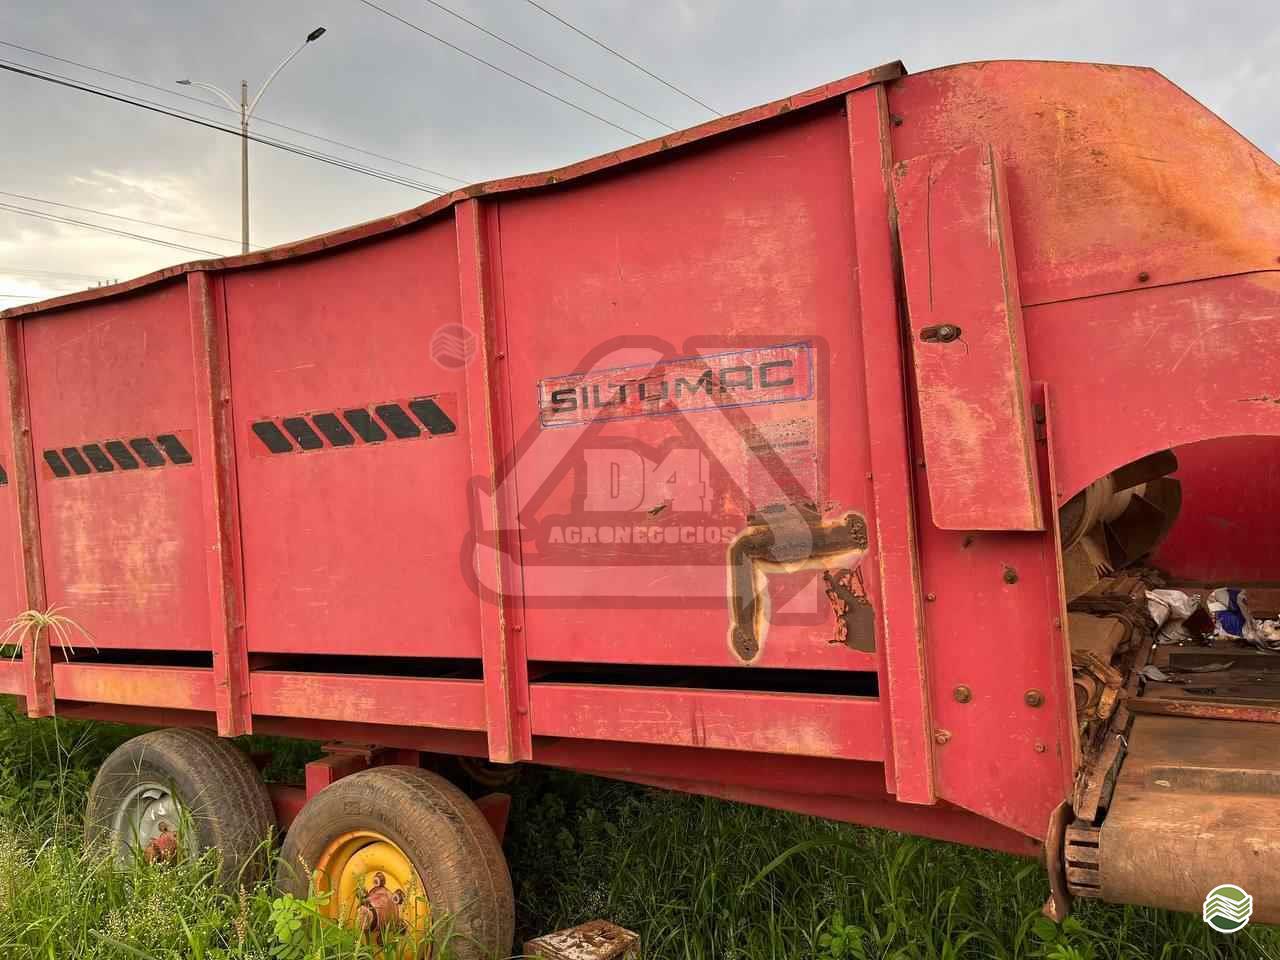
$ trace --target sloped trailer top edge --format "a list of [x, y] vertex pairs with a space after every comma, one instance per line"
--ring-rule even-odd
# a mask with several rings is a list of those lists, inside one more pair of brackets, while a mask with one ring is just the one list
[[443, 193], [435, 199], [401, 212], [243, 255], [187, 261], [128, 280], [2, 310], [0, 317], [21, 315], [64, 307], [141, 289], [199, 270], [231, 270], [279, 262], [283, 260], [328, 252], [344, 245], [368, 240], [408, 227], [441, 214], [465, 200], [558, 186], [623, 165], [694, 145], [768, 119], [843, 96], [858, 89], [890, 81], [908, 75], [902, 61], [891, 62], [788, 96], [583, 160], [550, 170], [483, 181]]

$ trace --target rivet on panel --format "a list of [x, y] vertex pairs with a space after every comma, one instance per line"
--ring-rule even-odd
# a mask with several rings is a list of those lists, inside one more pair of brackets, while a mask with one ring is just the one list
[[959, 685], [954, 688], [953, 695], [955, 700], [960, 703], [969, 703], [972, 698], [972, 690], [966, 685]]
[[1024, 701], [1029, 707], [1037, 708], [1043, 705], [1044, 701], [1044, 696], [1042, 692], [1036, 689], [1028, 689], [1024, 695]]
[[1043, 742], [1035, 741], [1034, 748], [1035, 752], [1040, 753], [1045, 753], [1047, 748]]
[[1016, 570], [1009, 566], [1004, 566], [1003, 577], [1004, 582], [1011, 585], [1017, 583], [1019, 578]]
[[928, 602], [932, 602], [936, 601], [936, 594], [931, 592], [926, 594], [926, 599]]
[[1141, 283], [1145, 283], [1149, 281], [1150, 277], [1149, 273], [1145, 271], [1138, 273], [1137, 280]]
[[945, 745], [951, 738], [951, 734], [948, 730], [942, 729], [938, 729], [934, 735], [935, 742], [940, 745]]

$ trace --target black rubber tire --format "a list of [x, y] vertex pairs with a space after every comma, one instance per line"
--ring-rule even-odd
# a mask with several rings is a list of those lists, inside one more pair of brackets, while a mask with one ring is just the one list
[[251, 885], [263, 876], [269, 862], [268, 840], [277, 825], [267, 788], [252, 761], [233, 744], [205, 730], [175, 728], [150, 732], [128, 741], [115, 750], [100, 767], [89, 793], [85, 821], [86, 842], [91, 845], [102, 844], [118, 850], [119, 838], [111, 836], [117, 809], [134, 788], [146, 782], [164, 784], [187, 812], [186, 820], [200, 852], [216, 848], [220, 853], [219, 881], [230, 889], [239, 884]]
[[414, 767], [386, 766], [369, 769], [338, 780], [311, 799], [288, 830], [282, 852], [278, 882], [281, 890], [301, 898], [307, 896], [310, 878], [306, 870], [314, 867], [333, 840], [350, 831], [369, 830], [382, 834], [396, 844], [417, 869], [435, 917], [446, 916], [452, 919], [451, 955], [461, 960], [482, 960], [508, 956], [514, 937], [514, 899], [509, 870], [499, 842], [478, 807], [457, 787], [438, 774]]

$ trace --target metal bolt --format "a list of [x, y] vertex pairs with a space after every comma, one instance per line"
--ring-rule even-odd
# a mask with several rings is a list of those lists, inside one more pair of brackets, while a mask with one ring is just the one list
[[1034, 747], [1035, 752], [1042, 753], [1046, 752], [1046, 745], [1040, 741], [1036, 741]]
[[1037, 708], [1043, 705], [1044, 701], [1044, 696], [1042, 692], [1034, 688], [1026, 691], [1024, 695], [1024, 700], [1027, 705], [1033, 708]]
[[932, 602], [936, 601], [936, 594], [931, 592], [926, 594], [926, 599], [928, 602]]
[[972, 690], [966, 685], [959, 685], [954, 688], [953, 695], [955, 700], [960, 703], [969, 703], [972, 698]]
[[1011, 585], [1017, 583], [1019, 578], [1016, 570], [1012, 567], [1006, 566], [1003, 572], [1003, 578], [1004, 582]]
[[892, 116], [892, 122], [893, 126], [898, 127], [902, 125], [904, 121], [902, 117], [898, 116]]
[[1144, 283], [1149, 281], [1150, 277], [1149, 273], [1145, 271], [1138, 273], [1137, 278], [1138, 282]]
[[951, 733], [944, 729], [940, 729], [935, 732], [934, 739], [936, 744], [945, 745], [951, 738]]

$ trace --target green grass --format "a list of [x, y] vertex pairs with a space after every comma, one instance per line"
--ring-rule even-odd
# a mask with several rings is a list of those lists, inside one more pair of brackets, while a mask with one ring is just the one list
[[[516, 883], [521, 935], [531, 935], [606, 916], [643, 934], [646, 957], [667, 960], [784, 960], [846, 958], [1023, 958], [1135, 960], [1214, 958], [1280, 959], [1280, 931], [1255, 926], [1232, 938], [1215, 934], [1196, 917], [1086, 902], [1061, 929], [1038, 917], [1047, 889], [1038, 865], [1005, 856], [771, 811], [544, 771], [529, 771], [517, 792], [507, 847]], [[351, 940], [312, 919], [305, 907], [277, 900], [268, 885], [227, 895], [215, 889], [209, 860], [164, 867], [118, 866], [83, 850], [79, 838], [84, 799], [98, 762], [132, 732], [115, 726], [20, 719], [0, 703], [0, 958], [19, 960], [182, 958], [329, 960], [370, 955]], [[314, 753], [311, 746], [288, 744], [279, 749], [272, 773], [286, 777]]]

